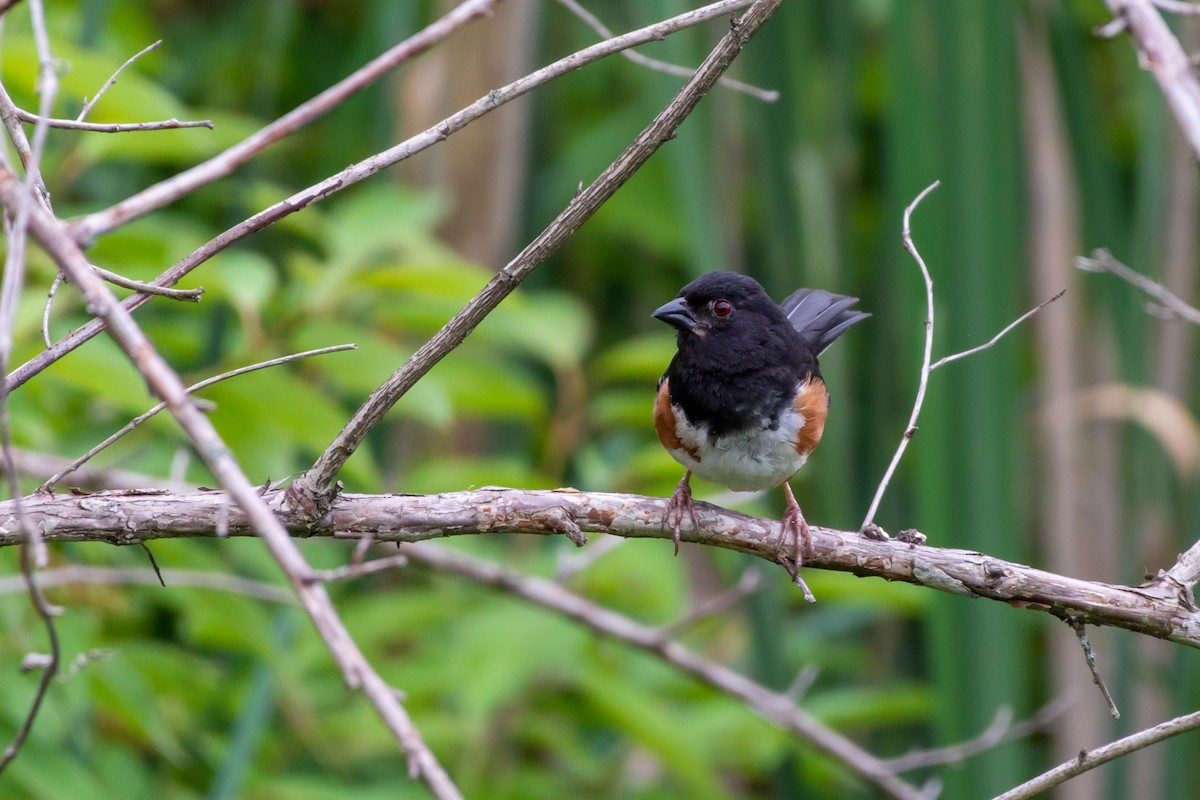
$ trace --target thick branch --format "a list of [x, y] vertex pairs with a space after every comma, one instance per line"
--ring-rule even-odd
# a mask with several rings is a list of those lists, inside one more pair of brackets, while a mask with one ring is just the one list
[[[1200, 649], [1200, 615], [1172, 581], [1155, 579], [1139, 587], [1112, 585], [1059, 575], [976, 552], [869, 539], [859, 534], [813, 526], [813, 553], [804, 566], [911, 583], [966, 597], [989, 599], [1078, 619], [1085, 624], [1119, 627]], [[346, 495], [336, 498], [329, 512], [314, 522], [297, 510], [284, 507], [281, 491], [264, 495], [283, 523], [295, 535], [356, 539], [370, 534], [377, 541], [417, 541], [448, 536], [482, 533], [520, 533], [558, 535], [575, 528], [633, 538], [671, 539], [671, 532], [661, 529], [665, 500], [633, 495], [577, 492], [573, 490], [525, 491], [493, 488], [437, 495]], [[253, 535], [243, 511], [229, 507], [222, 492], [181, 493], [149, 492], [104, 492], [86, 496], [34, 495], [24, 499], [24, 511], [48, 541], [93, 541], [124, 545], [162, 538], [213, 537], [222, 519], [229, 536]], [[682, 540], [735, 550], [775, 562], [779, 523], [697, 503], [698, 530], [689, 524], [681, 530]], [[0, 503], [0, 547], [19, 543], [11, 502]]]

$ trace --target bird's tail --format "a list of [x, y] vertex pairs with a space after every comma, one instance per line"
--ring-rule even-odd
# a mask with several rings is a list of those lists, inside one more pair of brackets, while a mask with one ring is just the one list
[[788, 296], [780, 305], [793, 327], [811, 342], [819, 355], [852, 325], [871, 315], [851, 308], [859, 299], [833, 294], [822, 290], [802, 288]]

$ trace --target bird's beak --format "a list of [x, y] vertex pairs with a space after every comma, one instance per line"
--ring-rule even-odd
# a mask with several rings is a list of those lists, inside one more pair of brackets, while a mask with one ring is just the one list
[[698, 321], [695, 316], [682, 298], [676, 298], [656, 310], [652, 316], [682, 331], [690, 331], [696, 328]]

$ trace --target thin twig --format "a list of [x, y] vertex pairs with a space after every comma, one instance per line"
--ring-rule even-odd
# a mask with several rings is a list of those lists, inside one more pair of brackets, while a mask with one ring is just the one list
[[[257, 213], [220, 234], [173, 265], [154, 281], [154, 285], [171, 286], [208, 259], [238, 241], [300, 210], [434, 145], [499, 107], [571, 71], [630, 47], [660, 39], [671, 33], [729, 13], [733, 9], [745, 6], [750, 0], [723, 0], [592, 46], [557, 61], [501, 88], [488, 93], [475, 102], [422, 132], [387, 150], [363, 160]], [[10, 386], [16, 388], [102, 331], [104, 321], [93, 319], [10, 373], [8, 379]], [[123, 306], [130, 311], [135, 310], [153, 298], [139, 294], [126, 299]]]
[[917, 195], [904, 211], [902, 225], [902, 242], [905, 249], [913, 258], [921, 271], [926, 291], [927, 315], [925, 321], [925, 335], [922, 364], [918, 389], [909, 421], [891, 461], [877, 488], [861, 527], [865, 531], [874, 526], [874, 518], [890, 480], [909, 442], [916, 431], [916, 425], [927, 388], [931, 362], [934, 326], [934, 306], [932, 278], [919, 252], [913, 244], [910, 221], [913, 211], [926, 196], [940, 185], [940, 180], [936, 180]]
[[[73, 473], [73, 486], [86, 490], [119, 490], [170, 489], [181, 490], [188, 488], [178, 483], [174, 483], [159, 477], [123, 470], [102, 470], [84, 467]], [[70, 461], [62, 457], [13, 448], [13, 466], [17, 474], [40, 478], [48, 473], [53, 473], [66, 467]], [[6, 468], [0, 459], [0, 472]]]
[[128, 59], [112, 74], [90, 101], [85, 97], [80, 113], [76, 119], [76, 123], [82, 123], [89, 112], [109, 88], [114, 85], [121, 73], [135, 61], [142, 56], [158, 48], [162, 43], [161, 38]]
[[[163, 568], [161, 575], [148, 568], [133, 568], [72, 565], [38, 571], [37, 578], [39, 587], [43, 589], [78, 584], [127, 584], [153, 586], [168, 583], [173, 590], [183, 588], [198, 588], [236, 594], [270, 602], [296, 605], [296, 594], [288, 587], [215, 572]], [[19, 576], [2, 576], [0, 580], [0, 594], [9, 594], [24, 590], [23, 579]]]
[[593, 631], [646, 651], [719, 691], [742, 702], [767, 721], [807, 741], [814, 747], [837, 761], [888, 797], [924, 800], [922, 793], [887, 769], [878, 758], [796, 706], [791, 698], [766, 688], [734, 670], [696, 654], [678, 642], [663, 639], [660, 630], [640, 623], [573, 593], [552, 581], [527, 575], [430, 543], [417, 545], [404, 544], [400, 552], [417, 564], [502, 590], [582, 624]]
[[[567, 207], [506, 266], [497, 272], [487, 285], [372, 394], [305, 475], [295, 482], [289, 495], [296, 503], [315, 503], [315, 511], [327, 499], [335, 476], [371, 430], [399, 398], [460, 343], [505, 298], [591, 216], [670, 138], [749, 40], [779, 5], [780, 0], [758, 0], [730, 29], [668, 105], [590, 185], [574, 196]], [[693, 19], [721, 3], [684, 15]], [[611, 41], [597, 47], [612, 46]]]
[[190, 289], [177, 289], [159, 286], [131, 279], [106, 269], [93, 265], [93, 269], [105, 280], [114, 285], [141, 293], [164, 297], [175, 300], [198, 303], [205, 290], [202, 286]]
[[874, 524], [874, 518], [891, 479], [910, 441], [917, 431], [917, 423], [932, 371], [947, 364], [991, 348], [1008, 333], [1046, 306], [1065, 295], [1065, 289], [1027, 311], [1002, 329], [988, 342], [944, 357], [931, 364], [931, 359], [934, 333], [934, 305], [933, 284], [930, 272], [912, 240], [910, 218], [914, 209], [928, 193], [940, 185], [940, 181], [935, 181], [918, 195], [905, 210], [903, 217], [902, 241], [905, 249], [913, 258], [920, 269], [926, 289], [927, 316], [925, 322], [925, 338], [918, 390], [906, 429], [887, 469], [877, 488], [861, 528], [865, 532], [875, 536], [884, 535], [881, 528]]
[[765, 586], [763, 573], [756, 569], [750, 568], [744, 570], [737, 584], [718, 594], [705, 598], [696, 604], [679, 619], [661, 627], [659, 631], [660, 637], [665, 640], [674, 639], [687, 629], [702, 620], [722, 614]]
[[1167, 12], [1182, 15], [1200, 15], [1200, 5], [1182, 0], [1152, 0], [1153, 5]]
[[885, 764], [897, 774], [914, 770], [959, 763], [977, 755], [1011, 741], [1022, 739], [1046, 729], [1049, 724], [1062, 715], [1073, 701], [1070, 696], [1064, 695], [1043, 706], [1027, 719], [1014, 724], [1012, 709], [1007, 706], [1000, 706], [988, 727], [974, 738], [947, 747], [917, 751], [898, 757], [884, 760]]
[[[134, 418], [130, 422], [47, 479], [38, 487], [38, 491], [46, 491], [105, 449], [168, 407], [166, 403], [159, 403], [144, 413]], [[186, 388], [184, 393], [191, 394], [219, 382], [255, 371], [313, 356], [342, 351], [356, 349], [356, 344], [343, 344], [296, 353], [245, 366], [207, 378]]]
[[[621, 55], [633, 62], [652, 70], [680, 77], [689, 78], [694, 73], [693, 69], [648, 57], [632, 49], [621, 52]], [[600, 36], [607, 39], [612, 38], [616, 35], [593, 14], [575, 0], [557, 0], [561, 4], [590, 27]], [[779, 96], [779, 91], [763, 89], [723, 75], [718, 81], [718, 85], [747, 94], [765, 102], [775, 102]]]
[[1080, 750], [1078, 756], [994, 798], [994, 800], [1027, 800], [1063, 783], [1071, 778], [1123, 756], [1177, 735], [1200, 727], [1200, 710], [1167, 721], [1091, 750]]
[[[393, 555], [368, 561], [364, 561], [326, 570], [313, 570], [310, 574], [310, 580], [324, 583], [343, 582], [401, 567], [407, 566], [408, 558], [404, 555]], [[362, 541], [368, 541], [365, 537]]]
[[983, 344], [958, 353], [943, 357], [929, 367], [931, 372], [944, 365], [991, 348], [1003, 337], [1023, 322], [1051, 303], [1059, 299], [1067, 292], [1065, 288], [1048, 299], [1031, 308], [1000, 331], [990, 340]]
[[166, 586], [162, 573], [152, 552], [148, 545], [142, 541], [141, 545], [151, 565], [153, 571], [158, 580], [161, 587], [165, 588]]
[[1107, 705], [1110, 715], [1115, 719], [1120, 719], [1120, 713], [1110, 692], [1097, 667], [1096, 656], [1087, 635], [1085, 623], [1080, 619], [1072, 615], [1063, 615], [1062, 617], [1067, 624], [1071, 626], [1077, 637], [1084, 654], [1086, 662], [1095, 684], [1099, 689]]
[[64, 277], [62, 273], [57, 272], [48, 291], [46, 301], [44, 305], [41, 329], [44, 343], [47, 349], [53, 346], [52, 339], [50, 333], [50, 320], [53, 301], [59, 288], [64, 283]]
[[103, 133], [118, 133], [177, 129], [200, 128], [214, 129], [212, 120], [180, 120], [173, 118], [165, 120], [130, 123], [90, 123], [67, 119], [45, 117], [18, 109], [18, 115], [23, 122], [34, 124], [43, 124], [51, 128]]
[[1112, 274], [1132, 285], [1153, 299], [1162, 308], [1171, 314], [1193, 324], [1200, 325], [1200, 310], [1181, 299], [1163, 285], [1136, 271], [1114, 258], [1107, 249], [1102, 248], [1093, 250], [1090, 258], [1076, 257], [1075, 266], [1082, 271]]
[[87, 215], [72, 226], [80, 240], [92, 238], [175, 201], [202, 186], [226, 176], [262, 151], [322, 116], [409, 59], [433, 46], [470, 21], [488, 12], [500, 0], [466, 0], [448, 13], [407, 39], [391, 48], [345, 78], [243, 140], [204, 162], [142, 191], [107, 209]]

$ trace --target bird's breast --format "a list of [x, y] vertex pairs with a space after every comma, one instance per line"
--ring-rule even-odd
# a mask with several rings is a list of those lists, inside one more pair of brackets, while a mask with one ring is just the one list
[[692, 421], [679, 405], [671, 401], [668, 381], [663, 380], [655, 405], [655, 427], [661, 442], [676, 460], [702, 478], [738, 491], [760, 490], [779, 485], [792, 476], [805, 462], [822, 435], [828, 407], [828, 395], [820, 378], [809, 378], [800, 384], [793, 403], [769, 413], [756, 414], [743, 426], [714, 435], [710, 426], [701, 420]]

